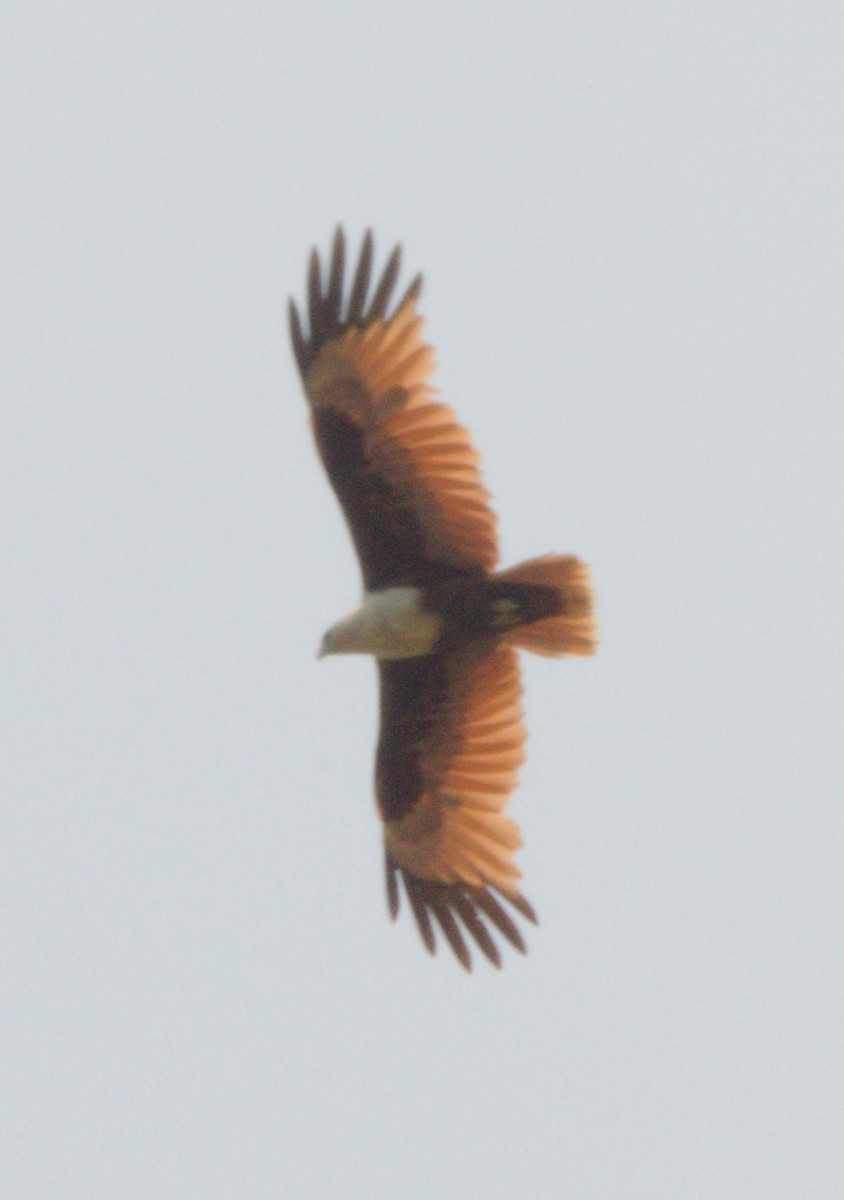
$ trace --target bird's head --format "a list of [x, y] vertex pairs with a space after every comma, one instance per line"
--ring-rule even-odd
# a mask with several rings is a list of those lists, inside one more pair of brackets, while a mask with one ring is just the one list
[[335, 632], [333, 628], [326, 631], [323, 636], [320, 645], [317, 655], [320, 659], [336, 652], [337, 654]]
[[321, 658], [330, 655], [356, 653], [361, 652], [359, 624], [351, 618], [357, 615], [353, 614], [336, 623], [327, 630], [323, 636], [317, 657]]

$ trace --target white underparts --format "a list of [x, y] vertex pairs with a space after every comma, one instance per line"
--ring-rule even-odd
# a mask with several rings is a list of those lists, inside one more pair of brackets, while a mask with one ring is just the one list
[[440, 636], [443, 621], [437, 614], [424, 611], [422, 606], [420, 589], [412, 587], [396, 587], [365, 593], [361, 606], [329, 629], [324, 636], [320, 654], [355, 653], [371, 654], [381, 659], [399, 659], [419, 656], [430, 652]]

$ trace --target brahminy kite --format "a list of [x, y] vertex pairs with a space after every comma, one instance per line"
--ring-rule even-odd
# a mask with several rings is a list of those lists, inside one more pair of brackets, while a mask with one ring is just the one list
[[319, 654], [366, 653], [376, 657], [380, 678], [380, 731], [376, 753], [375, 791], [384, 833], [388, 904], [393, 920], [398, 915], [400, 876], [426, 947], [435, 951], [432, 915], [464, 968], [472, 967], [466, 933], [495, 966], [501, 962], [489, 925], [524, 953], [523, 936], [498, 896], [524, 918], [536, 923], [535, 912], [518, 890], [514, 853], [521, 843], [518, 827], [504, 810], [525, 755], [517, 647], [545, 655], [592, 654], [596, 643], [588, 567], [573, 556], [548, 555], [499, 572], [496, 523], [478, 468], [479, 457], [451, 409], [435, 400], [429, 380], [434, 363], [416, 308], [422, 280], [418, 275], [398, 302], [390, 305], [400, 267], [400, 246], [393, 250], [369, 300], [374, 240], [367, 232], [348, 292], [345, 286], [345, 238], [337, 229], [324, 286], [317, 250], [309, 258], [307, 335], [294, 302], [290, 302], [290, 335], [308, 403], [319, 454], [344, 512], [361, 565], [364, 589], [361, 606], [326, 632]]

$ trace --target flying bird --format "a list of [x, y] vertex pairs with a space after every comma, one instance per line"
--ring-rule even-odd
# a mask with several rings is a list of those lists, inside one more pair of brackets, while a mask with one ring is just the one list
[[317, 250], [311, 252], [307, 292], [307, 334], [294, 301], [290, 302], [290, 331], [319, 454], [345, 515], [360, 562], [364, 588], [362, 605], [327, 631], [319, 654], [365, 653], [376, 657], [380, 679], [380, 726], [375, 765], [375, 796], [383, 825], [388, 903], [393, 920], [399, 912], [401, 879], [425, 946], [435, 951], [434, 921], [465, 968], [472, 968], [467, 935], [496, 967], [501, 961], [493, 930], [523, 953], [526, 944], [510, 910], [535, 924], [535, 912], [518, 890], [514, 853], [521, 843], [518, 827], [505, 810], [525, 754], [517, 647], [543, 655], [592, 654], [596, 641], [588, 567], [573, 556], [547, 555], [499, 572], [496, 523], [470, 438], [449, 407], [437, 401], [429, 380], [435, 362], [416, 308], [422, 281], [418, 275], [397, 302], [391, 304], [400, 269], [400, 246], [394, 249], [372, 291], [373, 239], [368, 231], [347, 289], [345, 237], [336, 230], [325, 280]]

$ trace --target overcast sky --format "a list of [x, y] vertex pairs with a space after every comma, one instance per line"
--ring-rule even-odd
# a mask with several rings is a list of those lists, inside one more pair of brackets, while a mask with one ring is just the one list
[[[497, 3], [7, 3], [3, 15], [0, 518], [2, 545], [1, 1137], [0, 1192], [9, 1198], [471, 1200], [837, 1199], [844, 1194], [842, 1020], [844, 385], [844, 18], [839, 4]], [[529, 755], [512, 807], [524, 831], [524, 890], [541, 915], [528, 952], [465, 975], [447, 950], [429, 958], [407, 912], [389, 924], [371, 784], [377, 697], [371, 661], [314, 658], [323, 630], [358, 601], [359, 574], [343, 522], [313, 449], [283, 318], [288, 294], [302, 295], [309, 247], [326, 247], [339, 220], [354, 244], [371, 225], [380, 257], [401, 240], [407, 273], [425, 272], [422, 307], [440, 365], [435, 381], [473, 433], [499, 516], [504, 563], [556, 549], [592, 562], [603, 638], [595, 660], [524, 660]]]

